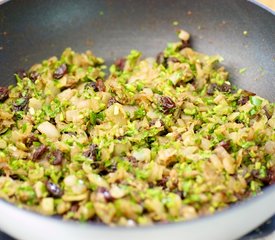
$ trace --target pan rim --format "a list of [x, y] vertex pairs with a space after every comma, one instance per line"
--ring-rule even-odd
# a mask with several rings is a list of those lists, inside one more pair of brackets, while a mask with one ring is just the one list
[[[52, 216], [47, 216], [34, 211], [19, 207], [14, 204], [7, 201], [3, 199], [0, 199], [0, 207], [11, 207], [20, 211], [27, 216], [31, 216], [35, 218], [39, 218], [41, 220], [49, 221], [74, 227], [79, 226], [93, 228], [105, 230], [110, 229], [120, 231], [120, 230], [127, 231], [132, 231], [137, 229], [148, 230], [154, 230], [165, 227], [166, 228], [181, 226], [193, 225], [199, 223], [205, 222], [209, 220], [219, 219], [227, 215], [232, 214], [245, 207], [248, 207], [254, 205], [261, 200], [267, 197], [275, 196], [275, 185], [268, 186], [261, 192], [255, 196], [241, 201], [239, 201], [232, 205], [218, 212], [216, 212], [211, 215], [200, 216], [196, 218], [184, 221], [173, 222], [163, 223], [156, 223], [149, 225], [139, 225], [128, 227], [130, 226], [112, 226], [91, 222], [82, 222], [74, 220], [68, 219], [70, 220], [65, 220], [61, 218]], [[271, 212], [271, 216], [275, 213], [275, 209]]]

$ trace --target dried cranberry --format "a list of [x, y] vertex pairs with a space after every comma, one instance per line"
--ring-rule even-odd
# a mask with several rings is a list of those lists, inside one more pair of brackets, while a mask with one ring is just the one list
[[111, 195], [108, 189], [104, 187], [99, 187], [97, 190], [97, 192], [103, 195], [105, 200], [108, 202], [110, 202], [114, 200], [114, 199]]
[[63, 195], [63, 191], [62, 190], [58, 185], [51, 182], [52, 181], [47, 181], [46, 186], [47, 189], [50, 194], [54, 197], [61, 197]]
[[107, 107], [111, 107], [110, 106], [117, 102], [115, 98], [113, 97], [112, 97], [108, 100]]
[[97, 90], [101, 92], [105, 92], [106, 91], [106, 87], [103, 80], [102, 79], [98, 79], [96, 82], [96, 86]]
[[54, 165], [58, 165], [62, 164], [63, 158], [64, 157], [62, 152], [59, 150], [57, 150], [53, 152], [54, 159], [52, 163]]
[[122, 71], [123, 71], [125, 66], [126, 60], [125, 58], [121, 58], [117, 60], [116, 60], [115, 64], [116, 68], [117, 68]]
[[8, 100], [9, 94], [9, 89], [6, 87], [0, 87], [0, 102], [4, 102], [7, 98]]
[[45, 154], [48, 149], [48, 147], [44, 145], [42, 145], [38, 147], [35, 151], [33, 155], [33, 159], [32, 157], [33, 161], [35, 161], [41, 159], [41, 157]]
[[63, 77], [67, 72], [68, 68], [67, 70], [67, 65], [65, 64], [60, 65], [55, 71], [54, 70], [53, 76], [55, 79], [59, 79]]
[[95, 161], [96, 159], [97, 153], [98, 151], [97, 146], [96, 144], [92, 144], [89, 149], [88, 151], [87, 149], [86, 153], [85, 151], [83, 155], [86, 157], [91, 159]]
[[173, 100], [169, 97], [165, 96], [162, 96], [160, 99], [160, 104], [162, 108], [162, 111], [166, 114], [170, 113], [172, 109], [173, 110], [176, 106], [176, 105]]

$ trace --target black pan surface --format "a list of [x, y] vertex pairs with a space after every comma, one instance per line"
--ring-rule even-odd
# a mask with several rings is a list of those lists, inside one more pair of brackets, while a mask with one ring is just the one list
[[[35, 63], [54, 55], [59, 55], [65, 47], [71, 47], [77, 51], [84, 51], [91, 48], [94, 53], [106, 59], [108, 64], [118, 57], [125, 55], [133, 48], [143, 51], [145, 56], [154, 56], [165, 47], [167, 42], [176, 40], [175, 29], [184, 28], [192, 34], [193, 46], [197, 50], [210, 54], [221, 54], [225, 59], [224, 63], [231, 74], [231, 78], [236, 85], [256, 93], [275, 102], [275, 18], [272, 14], [245, 0], [221, 0], [217, 1], [209, 0], [176, 0], [172, 1], [166, 0], [120, 0], [116, 1], [110, 0], [37, 0], [31, 1], [13, 0], [6, 3], [0, 7], [0, 81], [1, 85], [8, 85], [14, 82], [13, 74], [16, 70], [29, 67]], [[238, 73], [242, 67], [248, 69], [242, 74]], [[173, 25], [174, 21], [178, 21], [178, 26]]]

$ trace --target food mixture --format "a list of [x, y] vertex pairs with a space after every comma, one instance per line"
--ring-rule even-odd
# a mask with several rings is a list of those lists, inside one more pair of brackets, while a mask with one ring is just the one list
[[65, 219], [98, 222], [113, 226], [118, 225], [129, 226], [180, 221], [187, 220], [219, 211], [241, 200], [257, 195], [263, 187], [275, 183], [275, 105], [249, 91], [238, 89], [230, 84], [226, 70], [218, 64], [222, 59], [218, 56], [208, 56], [197, 52], [190, 48], [188, 33], [182, 30], [178, 34], [180, 41], [175, 43], [169, 43], [164, 51], [155, 58], [142, 59], [140, 51], [132, 50], [129, 55], [116, 61], [110, 68], [110, 73], [106, 77], [104, 61], [88, 51], [84, 54], [79, 54], [67, 48], [60, 58], [53, 57], [31, 67], [29, 71], [21, 71], [16, 74], [17, 85], [8, 87], [0, 87], [0, 197], [21, 207], [47, 215], [57, 215]]

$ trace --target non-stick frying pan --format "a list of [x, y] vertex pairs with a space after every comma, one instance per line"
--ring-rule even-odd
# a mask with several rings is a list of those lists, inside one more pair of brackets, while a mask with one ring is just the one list
[[[225, 58], [224, 64], [230, 72], [233, 83], [239, 87], [246, 89], [270, 100], [275, 101], [275, 18], [272, 14], [245, 0], [172, 0], [138, 0], [81, 0], [77, 1], [69, 0], [42, 0], [26, 1], [14, 0], [1, 5], [0, 11], [0, 85], [8, 85], [14, 83], [13, 73], [19, 69], [26, 69], [33, 64], [51, 56], [60, 54], [64, 48], [70, 47], [77, 51], [92, 49], [95, 54], [104, 58], [109, 63], [115, 59], [124, 55], [134, 48], [142, 51], [145, 56], [154, 56], [165, 47], [167, 42], [176, 40], [175, 33], [176, 28], [183, 28], [192, 34], [192, 44], [195, 49], [210, 54], [220, 54]], [[119, 228], [111, 228], [89, 224], [65, 223], [61, 221], [20, 210], [4, 202], [0, 202], [0, 228], [20, 239], [100, 239], [157, 239], [160, 240], [169, 238], [178, 239], [232, 239], [240, 236], [260, 224], [275, 213], [275, 186], [266, 189], [262, 195], [210, 217], [206, 217], [189, 222], [131, 229]], [[243, 68], [247, 69], [243, 74], [238, 71]], [[173, 25], [174, 21], [178, 21], [178, 26]]]

